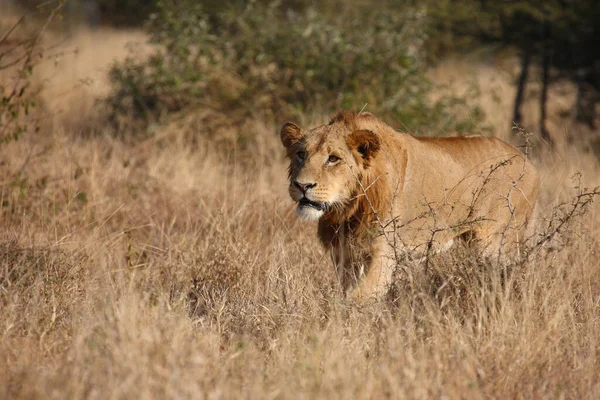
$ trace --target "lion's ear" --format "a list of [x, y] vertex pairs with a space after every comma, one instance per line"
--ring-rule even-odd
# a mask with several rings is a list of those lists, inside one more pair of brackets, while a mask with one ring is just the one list
[[351, 133], [347, 138], [347, 143], [351, 150], [355, 150], [359, 153], [364, 161], [366, 166], [368, 166], [369, 161], [374, 157], [381, 147], [381, 143], [379, 137], [373, 132], [369, 130], [358, 130]]
[[303, 132], [301, 128], [295, 124], [291, 122], [286, 122], [282, 127], [280, 133], [280, 138], [283, 146], [287, 148], [300, 141], [304, 136]]

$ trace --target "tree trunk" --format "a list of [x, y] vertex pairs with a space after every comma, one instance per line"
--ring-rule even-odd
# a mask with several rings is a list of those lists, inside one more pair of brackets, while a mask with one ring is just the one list
[[554, 143], [548, 131], [545, 123], [547, 115], [547, 96], [550, 79], [550, 54], [551, 50], [549, 47], [549, 27], [547, 23], [544, 26], [544, 33], [545, 39], [542, 52], [542, 85], [540, 99], [540, 133], [542, 139], [553, 147]]
[[595, 108], [597, 100], [597, 94], [594, 88], [588, 81], [588, 71], [580, 67], [576, 74], [577, 94], [574, 110], [574, 117], [576, 121], [588, 125], [591, 129], [595, 129]]
[[520, 109], [524, 99], [524, 94], [529, 72], [529, 68], [531, 60], [531, 56], [530, 51], [524, 49], [521, 55], [521, 69], [519, 77], [517, 84], [517, 90], [514, 105], [513, 120], [512, 122], [516, 125], [522, 125], [522, 115]]

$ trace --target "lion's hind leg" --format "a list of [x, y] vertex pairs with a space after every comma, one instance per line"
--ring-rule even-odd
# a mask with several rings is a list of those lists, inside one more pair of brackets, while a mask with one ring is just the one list
[[498, 260], [503, 262], [516, 259], [520, 257], [520, 249], [526, 238], [526, 225], [512, 226], [509, 224], [488, 224], [487, 226], [474, 230], [470, 242], [470, 246], [476, 247], [484, 257]]

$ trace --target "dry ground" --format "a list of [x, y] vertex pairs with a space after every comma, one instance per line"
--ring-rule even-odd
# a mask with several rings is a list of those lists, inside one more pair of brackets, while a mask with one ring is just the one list
[[[123, 54], [123, 44], [133, 36], [115, 32], [80, 33], [74, 39], [81, 51], [40, 67], [48, 113], [41, 133], [0, 148], [0, 398], [382, 398], [592, 398], [600, 392], [598, 353], [600, 346], [599, 212], [596, 206], [569, 223], [544, 251], [540, 251], [531, 261], [507, 271], [469, 254], [449, 252], [428, 272], [412, 264], [412, 281], [400, 278], [388, 300], [361, 308], [344, 300], [338, 290], [329, 259], [316, 241], [315, 226], [297, 222], [286, 189], [285, 161], [277, 139], [277, 122], [251, 121], [247, 125], [264, 140], [250, 164], [233, 149], [228, 157], [213, 149], [200, 130], [193, 149], [175, 125], [147, 140], [128, 145], [104, 133], [101, 121], [90, 127], [96, 134], [84, 138], [77, 129], [87, 127], [95, 99], [107, 90], [104, 75], [110, 60]], [[586, 187], [600, 183], [598, 163], [592, 155], [561, 143], [556, 152], [546, 152], [536, 162], [542, 174], [541, 216], [550, 218], [556, 205], [573, 197], [571, 175], [581, 170]], [[499, 136], [513, 141], [506, 128], [513, 94], [506, 71], [490, 66], [447, 63], [432, 74], [442, 80], [451, 75], [477, 77], [483, 90], [479, 101]], [[553, 92], [553, 107], [559, 107], [564, 94]], [[93, 78], [93, 85], [79, 85], [80, 78]], [[313, 123], [324, 121], [327, 116], [306, 117]]]

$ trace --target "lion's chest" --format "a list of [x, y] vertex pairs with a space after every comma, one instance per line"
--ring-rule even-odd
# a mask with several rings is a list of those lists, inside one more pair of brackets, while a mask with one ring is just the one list
[[368, 272], [373, 256], [375, 241], [375, 237], [372, 232], [364, 231], [357, 231], [347, 224], [341, 224], [336, 226], [328, 226], [326, 230], [321, 228], [319, 232], [322, 243], [330, 250], [332, 258], [335, 268], [344, 288], [351, 286], [359, 280], [362, 276]]

